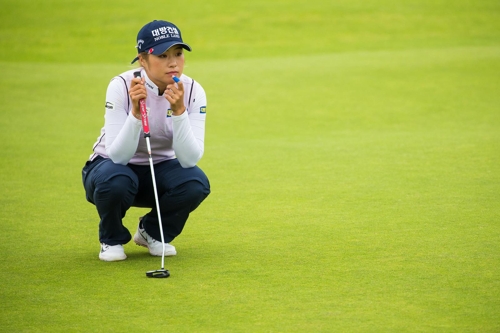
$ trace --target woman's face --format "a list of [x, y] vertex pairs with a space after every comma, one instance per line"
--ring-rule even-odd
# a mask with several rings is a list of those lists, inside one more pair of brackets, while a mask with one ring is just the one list
[[144, 68], [149, 78], [163, 91], [168, 84], [174, 83], [172, 76], [180, 77], [182, 75], [185, 61], [183, 50], [182, 46], [173, 46], [162, 54], [157, 56], [152, 54], [145, 56], [139, 56], [140, 63]]

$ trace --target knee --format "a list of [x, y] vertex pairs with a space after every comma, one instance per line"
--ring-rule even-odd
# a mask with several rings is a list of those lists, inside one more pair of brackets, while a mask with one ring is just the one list
[[205, 185], [198, 181], [190, 181], [182, 184], [182, 192], [186, 202], [191, 204], [197, 206], [209, 195], [210, 189]]
[[127, 200], [133, 200], [137, 192], [137, 185], [130, 177], [122, 175], [117, 176], [113, 177], [106, 181], [98, 184], [95, 190], [95, 195], [101, 200], [105, 200], [109, 201], [118, 202], [124, 199]]

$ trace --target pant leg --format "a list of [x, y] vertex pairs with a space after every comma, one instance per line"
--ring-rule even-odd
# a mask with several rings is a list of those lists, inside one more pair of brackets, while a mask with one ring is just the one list
[[133, 203], [138, 187], [138, 178], [132, 170], [127, 166], [113, 163], [110, 159], [103, 159], [96, 162], [96, 165], [92, 165], [84, 171], [84, 185], [86, 192], [87, 200], [95, 205], [100, 216], [99, 231], [99, 238], [101, 243], [105, 243], [109, 245], [125, 244], [130, 241], [131, 237], [129, 230], [122, 224], [122, 220], [126, 213]]
[[[195, 210], [210, 193], [210, 185], [208, 179], [202, 170], [196, 166], [192, 168], [182, 168], [177, 160], [172, 160], [155, 164], [155, 175], [160, 205], [161, 216], [165, 242], [169, 242], [176, 238], [182, 231], [188, 218], [190, 213]], [[161, 240], [158, 217], [151, 180], [151, 187], [147, 186], [142, 186], [146, 183], [146, 179], [141, 178], [141, 189], [136, 198], [136, 204], [140, 206], [148, 206], [153, 208], [142, 220], [143, 226], [149, 235], [157, 240]], [[147, 177], [151, 178], [151, 174]]]

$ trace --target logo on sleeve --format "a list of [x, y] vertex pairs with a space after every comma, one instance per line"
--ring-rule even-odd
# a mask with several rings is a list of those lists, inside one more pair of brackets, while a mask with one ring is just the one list
[[200, 112], [201, 114], [205, 114], [206, 112], [206, 106], [202, 106], [201, 108], [200, 106]]
[[167, 111], [166, 117], [169, 118], [172, 116], [172, 111], [173, 110], [169, 109]]
[[106, 102], [105, 106], [106, 108], [111, 110], [114, 109], [114, 104], [110, 102]]

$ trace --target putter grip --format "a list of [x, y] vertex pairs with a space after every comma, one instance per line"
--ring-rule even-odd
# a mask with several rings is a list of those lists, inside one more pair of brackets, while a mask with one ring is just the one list
[[[141, 115], [142, 124], [144, 135], [145, 138], [150, 137], [150, 133], [148, 119], [146, 105], [145, 99], [140, 99], [139, 104]], [[139, 71], [134, 73], [134, 77], [139, 77], [140, 79], [141, 75]]]

